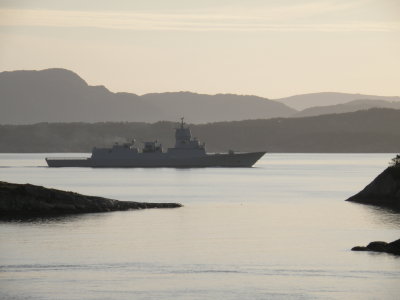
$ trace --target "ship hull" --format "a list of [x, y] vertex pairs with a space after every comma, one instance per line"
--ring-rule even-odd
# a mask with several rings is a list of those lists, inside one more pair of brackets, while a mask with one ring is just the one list
[[96, 159], [90, 158], [84, 158], [80, 159], [72, 158], [64, 158], [60, 159], [54, 158], [46, 158], [46, 161], [49, 167], [81, 167], [104, 168], [191, 168], [214, 167], [251, 167], [267, 152], [251, 152], [253, 153], [215, 154], [209, 154], [197, 157], [171, 157], [167, 154], [138, 154], [131, 157], [123, 158]]

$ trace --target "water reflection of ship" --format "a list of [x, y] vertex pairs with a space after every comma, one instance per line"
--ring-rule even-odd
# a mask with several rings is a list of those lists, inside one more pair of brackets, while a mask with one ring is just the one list
[[235, 153], [231, 150], [227, 153], [206, 153], [205, 144], [199, 142], [196, 138], [192, 138], [190, 128], [186, 126], [182, 118], [180, 123], [175, 132], [175, 144], [173, 148], [168, 148], [166, 152], [163, 152], [162, 145], [155, 141], [145, 142], [141, 151], [135, 146], [135, 142], [119, 144], [117, 143], [110, 148], [94, 148], [91, 157], [87, 158], [45, 158], [49, 167], [97, 167], [101, 168], [112, 167], [126, 167], [130, 168], [139, 167], [162, 167], [185, 168], [208, 167], [252, 167], [266, 152]]

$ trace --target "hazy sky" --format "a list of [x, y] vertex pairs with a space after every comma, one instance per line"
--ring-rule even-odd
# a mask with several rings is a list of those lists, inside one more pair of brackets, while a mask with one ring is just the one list
[[400, 95], [400, 0], [248, 0], [244, 1], [224, 0], [115, 0], [111, 1], [105, 0], [34, 0], [27, 1], [13, 0], [0, 0], [0, 70], [37, 69], [60, 67], [75, 71], [91, 85], [104, 85], [113, 91], [124, 91], [140, 94], [152, 92], [179, 91], [190, 91], [209, 94], [224, 93], [253, 94], [270, 98], [275, 98], [310, 92], [331, 91], [388, 95]]

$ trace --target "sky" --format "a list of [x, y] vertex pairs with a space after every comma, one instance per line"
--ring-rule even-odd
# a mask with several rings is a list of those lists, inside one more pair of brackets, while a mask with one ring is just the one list
[[273, 99], [298, 94], [329, 91], [391, 96], [400, 96], [400, 0], [248, 0], [244, 1], [224, 0], [141, 0], [70, 0], [66, 1], [56, 0], [0, 0], [0, 71], [25, 70], [37, 70], [56, 67], [69, 69], [75, 72], [91, 85], [103, 85], [114, 92], [130, 92], [140, 94], [157, 92], [188, 91], [207, 94], [228, 93], [256, 95]]

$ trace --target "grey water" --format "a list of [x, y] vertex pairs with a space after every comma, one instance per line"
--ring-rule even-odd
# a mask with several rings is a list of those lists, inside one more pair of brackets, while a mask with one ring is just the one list
[[47, 156], [61, 156], [56, 154], [0, 154], [0, 180], [18, 183], [29, 183], [122, 200], [158, 202], [180, 202], [185, 206], [177, 209], [159, 209], [91, 214], [0, 223], [0, 299], [398, 299], [400, 290], [400, 258], [387, 254], [349, 251], [353, 247], [377, 240], [391, 241], [400, 238], [400, 215], [389, 210], [343, 201], [364, 187], [385, 168], [393, 154], [268, 154], [252, 168], [158, 169], [129, 169], [47, 168], [43, 159]]

